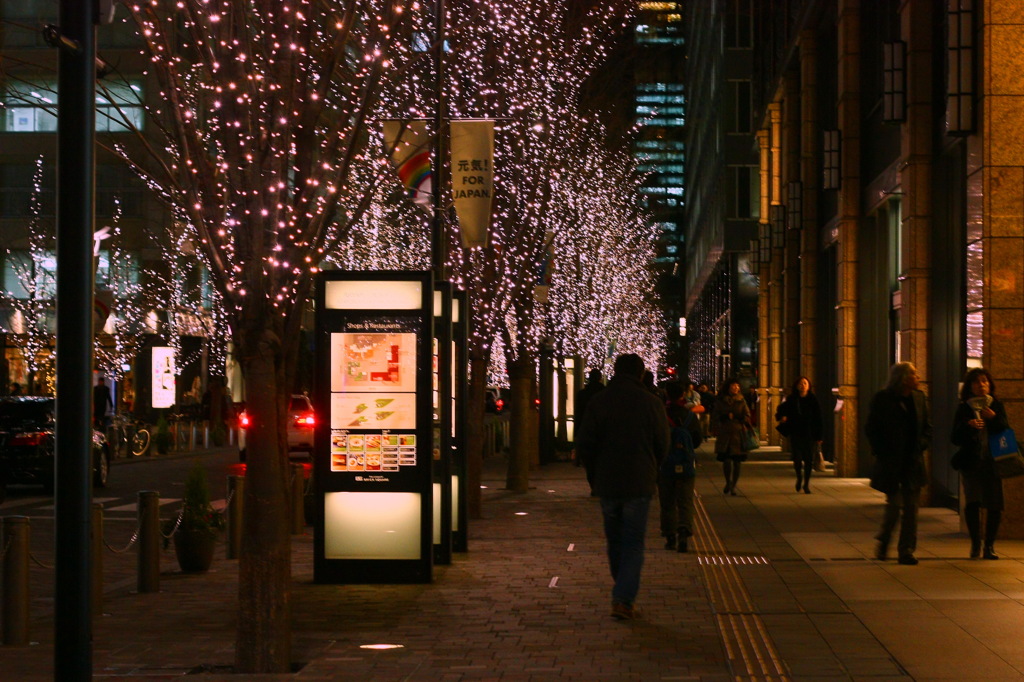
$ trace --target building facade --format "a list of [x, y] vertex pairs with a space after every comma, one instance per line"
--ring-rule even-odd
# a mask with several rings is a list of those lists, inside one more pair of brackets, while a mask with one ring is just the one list
[[[885, 382], [893, 362], [910, 361], [917, 366], [930, 399], [935, 432], [928, 455], [930, 478], [922, 503], [955, 507], [959, 501], [959, 477], [949, 464], [953, 450], [948, 436], [961, 378], [969, 367], [984, 366], [992, 373], [1013, 425], [1024, 421], [1024, 149], [1018, 136], [1024, 99], [1024, 7], [1011, 0], [839, 0], [817, 1], [777, 0], [754, 3], [753, 125], [749, 140], [759, 152], [759, 234], [750, 251], [759, 287], [758, 361], [761, 423], [768, 423], [782, 395], [797, 376], [809, 376], [819, 396], [827, 398], [833, 417], [826, 443], [838, 476], [867, 476], [873, 460], [863, 432], [867, 403]], [[1006, 480], [1007, 506], [1002, 532], [1009, 537], [1024, 537], [1024, 481]], [[773, 429], [761, 432], [777, 443]]]
[[758, 160], [752, 110], [752, 65], [753, 31], [751, 1], [726, 3], [687, 3], [685, 19], [688, 52], [685, 78], [689, 105], [686, 136], [687, 160], [685, 182], [687, 191], [683, 225], [686, 337], [689, 347], [689, 378], [716, 388], [729, 376], [740, 376], [745, 389], [757, 383], [757, 285], [751, 268], [750, 243], [756, 236], [761, 207], [758, 195]]

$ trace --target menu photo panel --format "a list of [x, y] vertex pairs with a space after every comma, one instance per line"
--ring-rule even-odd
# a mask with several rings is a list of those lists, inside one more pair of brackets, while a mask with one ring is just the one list
[[330, 470], [336, 472], [394, 472], [417, 465], [417, 428], [416, 357], [418, 335], [399, 321], [364, 321], [347, 325], [352, 331], [330, 333]]

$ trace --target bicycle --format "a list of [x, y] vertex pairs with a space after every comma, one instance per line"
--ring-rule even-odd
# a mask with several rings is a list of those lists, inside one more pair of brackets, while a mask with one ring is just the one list
[[111, 440], [112, 446], [118, 457], [123, 452], [135, 457], [141, 456], [148, 451], [151, 440], [151, 433], [145, 423], [126, 414], [118, 413], [112, 417], [111, 430], [116, 434], [116, 438]]

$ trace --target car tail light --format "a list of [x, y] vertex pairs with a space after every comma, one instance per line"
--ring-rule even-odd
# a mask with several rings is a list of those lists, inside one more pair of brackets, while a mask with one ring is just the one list
[[498, 413], [499, 413], [503, 410], [504, 404], [504, 400], [499, 398], [495, 402], [495, 406]]
[[250, 425], [250, 418], [246, 412], [242, 412], [239, 416], [239, 426], [244, 429], [247, 429]]
[[30, 433], [23, 433], [12, 436], [9, 442], [9, 446], [37, 446], [42, 444], [47, 436], [47, 434], [43, 432], [34, 432]]
[[308, 414], [297, 416], [295, 419], [295, 425], [300, 427], [313, 428], [315, 425], [315, 417], [314, 413], [306, 413]]

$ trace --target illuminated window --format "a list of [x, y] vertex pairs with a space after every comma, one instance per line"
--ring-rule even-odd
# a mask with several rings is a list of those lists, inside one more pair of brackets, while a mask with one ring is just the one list
[[[57, 132], [57, 82], [52, 80], [33, 83], [9, 81], [3, 94], [3, 130], [7, 132]], [[96, 130], [107, 132], [128, 132], [133, 128], [142, 130], [144, 117], [143, 99], [141, 83], [137, 81], [123, 82], [105, 82], [96, 89]]]

